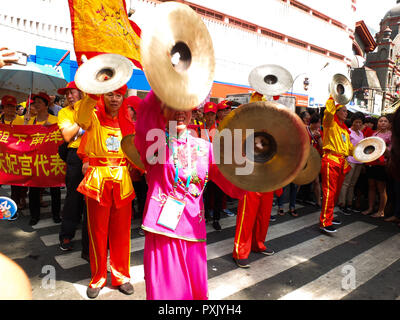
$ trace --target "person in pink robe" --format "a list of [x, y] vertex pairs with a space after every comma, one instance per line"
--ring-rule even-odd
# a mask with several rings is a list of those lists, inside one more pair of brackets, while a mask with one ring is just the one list
[[146, 287], [146, 295], [148, 300], [203, 300], [208, 299], [206, 238], [206, 228], [203, 205], [202, 193], [208, 180], [212, 180], [222, 188], [231, 197], [239, 199], [244, 196], [245, 192], [228, 181], [220, 172], [214, 161], [212, 144], [206, 140], [192, 136], [187, 128], [191, 118], [191, 111], [176, 111], [167, 106], [151, 91], [142, 102], [137, 115], [135, 145], [139, 152], [147, 173], [148, 190], [142, 225], [145, 235], [144, 260], [144, 275]]

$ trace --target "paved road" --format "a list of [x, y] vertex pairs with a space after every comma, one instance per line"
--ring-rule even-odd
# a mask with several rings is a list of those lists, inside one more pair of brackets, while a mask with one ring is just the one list
[[[321, 234], [318, 227], [319, 213], [314, 206], [298, 206], [299, 217], [295, 218], [288, 215], [278, 216], [276, 222], [271, 222], [267, 237], [267, 244], [276, 251], [275, 255], [267, 257], [260, 254], [250, 254], [251, 269], [240, 269], [233, 263], [231, 254], [235, 229], [235, 217], [224, 217], [221, 221], [223, 230], [219, 232], [214, 231], [211, 225], [207, 225], [208, 237], [208, 263], [210, 299], [221, 300], [251, 300], [334, 299], [382, 299], [391, 300], [400, 299], [400, 230], [396, 225], [360, 215], [346, 216], [336, 213], [343, 222], [336, 234], [330, 236]], [[71, 252], [62, 252], [58, 247], [58, 237], [59, 225], [52, 222], [50, 208], [42, 208], [42, 220], [34, 227], [28, 226], [29, 216], [28, 210], [22, 211], [22, 215], [16, 222], [0, 221], [0, 251], [19, 263], [29, 276], [33, 289], [33, 298], [39, 300], [86, 300], [86, 288], [89, 282], [90, 272], [89, 264], [80, 257], [80, 229], [74, 242], [76, 250]], [[141, 300], [145, 299], [145, 292], [143, 274], [143, 256], [144, 238], [138, 234], [140, 221], [134, 219], [132, 226], [131, 271], [135, 294], [131, 296], [125, 296], [111, 286], [103, 288], [97, 300]], [[9, 196], [11, 190], [6, 186], [1, 186], [0, 194]], [[61, 193], [64, 200], [65, 188]], [[236, 209], [234, 202], [230, 207]], [[45, 196], [45, 200], [50, 200], [49, 196]]]

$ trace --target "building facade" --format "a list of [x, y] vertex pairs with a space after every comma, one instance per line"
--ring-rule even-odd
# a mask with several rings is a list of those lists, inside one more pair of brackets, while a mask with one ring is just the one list
[[[324, 104], [329, 94], [327, 89], [332, 75], [339, 72], [349, 77], [353, 55], [354, 32], [355, 28], [354, 13], [356, 4], [355, 0], [320, 1], [316, 0], [249, 0], [245, 1], [235, 0], [198, 0], [180, 1], [192, 7], [201, 16], [209, 31], [213, 41], [216, 63], [215, 79], [211, 94], [214, 98], [223, 98], [230, 94], [246, 93], [252, 90], [249, 86], [248, 75], [253, 68], [265, 64], [277, 64], [283, 66], [292, 74], [294, 80], [292, 88], [285, 94], [295, 96], [297, 107], [319, 106]], [[3, 46], [26, 52], [37, 62], [54, 66], [62, 60], [58, 67], [68, 81], [73, 79], [77, 66], [74, 52], [68, 4], [67, 0], [6, 0], [0, 2], [0, 31], [2, 35]], [[151, 11], [163, 1], [149, 0], [126, 0], [127, 8], [134, 12], [131, 17], [140, 27], [151, 20]], [[132, 89], [143, 91], [150, 90], [142, 70], [135, 70], [133, 78], [127, 85]]]
[[380, 29], [375, 36], [377, 45], [375, 51], [367, 54], [366, 66], [376, 72], [377, 77], [379, 80], [379, 88], [377, 85], [368, 87], [368, 91], [372, 93], [378, 91], [382, 91], [382, 113], [388, 113], [392, 109], [394, 105], [398, 103], [400, 91], [400, 21], [400, 1], [396, 0], [397, 4], [390, 10], [386, 14], [380, 22]]

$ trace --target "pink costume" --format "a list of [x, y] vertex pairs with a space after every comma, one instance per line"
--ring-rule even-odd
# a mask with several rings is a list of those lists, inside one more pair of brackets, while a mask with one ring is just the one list
[[[178, 138], [166, 138], [165, 133], [168, 124], [162, 114], [161, 103], [152, 91], [143, 100], [137, 115], [135, 143], [147, 172], [148, 191], [142, 227], [146, 232], [144, 255], [144, 267], [147, 299], [167, 299], [177, 300], [208, 299], [206, 240], [206, 228], [204, 216], [202, 194], [205, 185], [208, 179], [213, 180], [233, 198], [242, 198], [245, 192], [231, 184], [219, 171], [213, 160], [212, 145], [203, 139], [190, 136], [187, 131]], [[174, 195], [179, 199], [184, 198], [185, 205], [175, 229], [166, 227], [158, 223], [162, 211], [167, 198]], [[166, 160], [153, 163], [155, 157]], [[191, 175], [190, 185], [186, 182]], [[156, 138], [150, 136], [156, 132]], [[175, 179], [177, 170], [179, 179]], [[157, 143], [159, 148], [154, 148]], [[186, 147], [190, 144], [190, 150]]]

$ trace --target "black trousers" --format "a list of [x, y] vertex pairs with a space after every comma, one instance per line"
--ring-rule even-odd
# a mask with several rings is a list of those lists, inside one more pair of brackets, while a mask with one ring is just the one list
[[64, 205], [61, 217], [61, 227], [59, 235], [60, 242], [64, 239], [74, 239], [78, 225], [82, 222], [82, 252], [89, 253], [89, 245], [87, 227], [86, 207], [83, 195], [76, 190], [83, 178], [82, 169], [82, 161], [77, 155], [77, 148], [68, 148], [68, 151], [66, 161], [67, 166], [66, 173], [66, 191], [67, 191]]
[[[29, 203], [30, 215], [32, 219], [40, 219], [40, 194], [42, 188], [38, 187], [29, 187]], [[50, 187], [51, 199], [51, 209], [53, 217], [57, 217], [60, 215], [61, 203], [61, 191], [60, 187]]]
[[135, 218], [144, 216], [143, 215], [143, 213], [146, 201], [148, 188], [146, 180], [144, 176], [142, 176], [140, 181], [132, 181], [133, 186], [135, 191], [138, 208], [138, 212], [134, 212], [134, 216]]
[[[222, 209], [222, 203], [224, 195], [224, 193], [214, 182], [210, 181], [207, 184], [205, 189], [203, 195], [205, 214], [205, 218], [210, 221], [210, 210], [213, 209], [213, 219], [214, 221], [218, 221], [220, 220], [220, 216]], [[211, 201], [214, 200], [213, 202]]]

